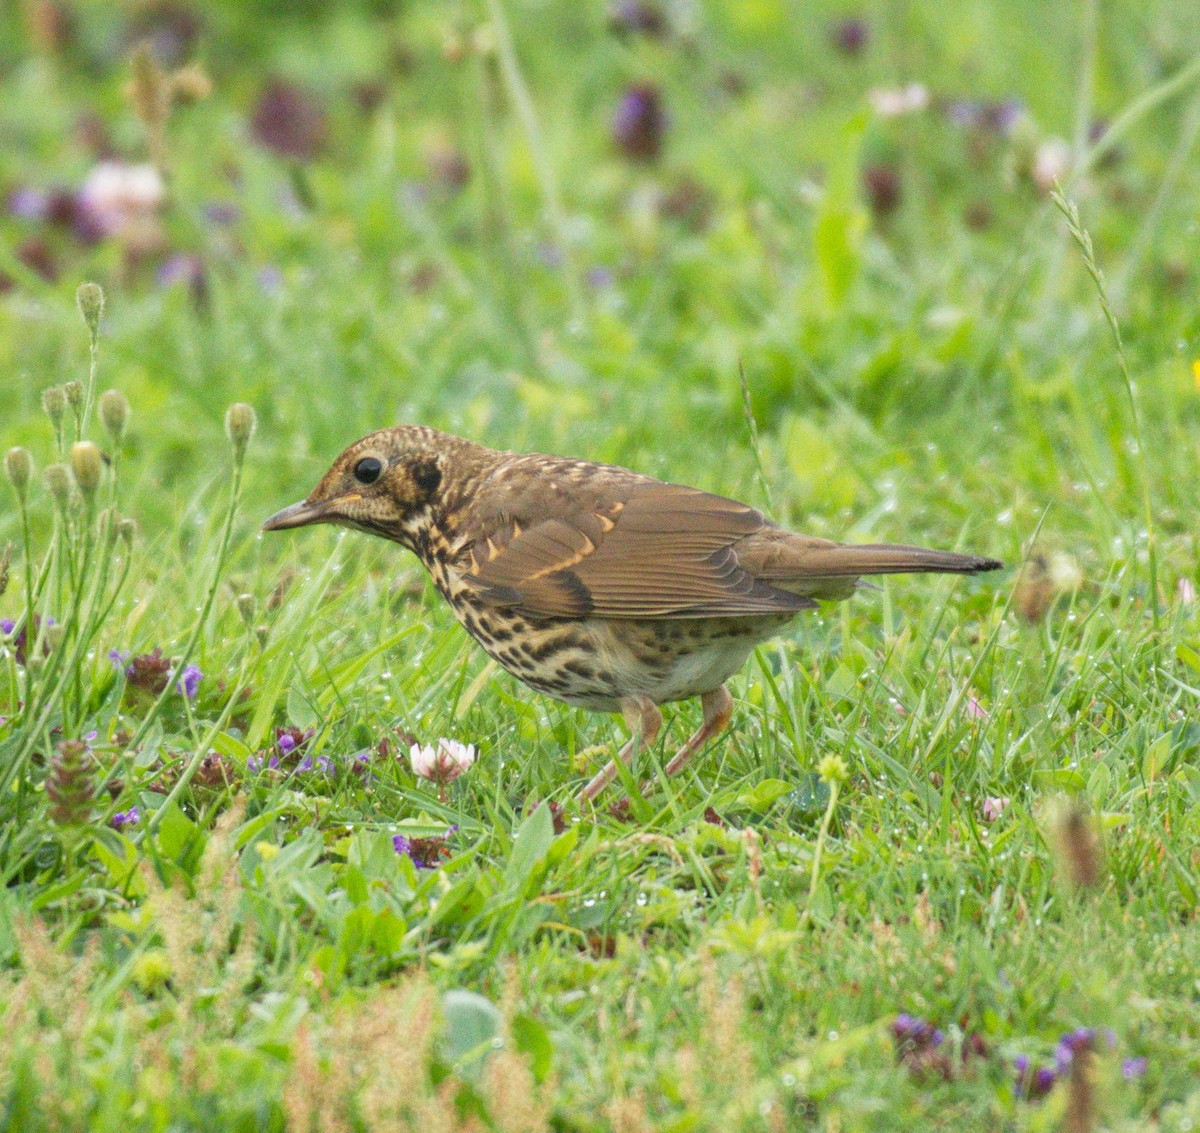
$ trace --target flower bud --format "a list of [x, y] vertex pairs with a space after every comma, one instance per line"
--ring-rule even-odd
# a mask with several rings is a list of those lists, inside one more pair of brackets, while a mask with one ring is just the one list
[[21, 446], [14, 446], [7, 451], [5, 458], [5, 467], [6, 473], [19, 498], [23, 501], [26, 495], [28, 483], [32, 473], [33, 465], [32, 457], [27, 449]]
[[85, 498], [89, 500], [93, 497], [100, 484], [103, 467], [103, 460], [98, 446], [89, 440], [72, 444], [70, 452], [71, 466], [77, 483]]
[[256, 429], [256, 414], [252, 406], [239, 402], [231, 405], [227, 411], [225, 419], [226, 432], [234, 450], [236, 460], [241, 460]]
[[256, 610], [256, 602], [254, 596], [249, 593], [242, 593], [237, 598], [236, 602], [239, 613], [247, 627], [252, 626]]
[[180, 104], [192, 103], [209, 97], [213, 89], [212, 80], [199, 64], [192, 63], [174, 71], [169, 77], [171, 97]]
[[130, 409], [128, 401], [123, 393], [113, 388], [101, 394], [98, 404], [98, 412], [103, 426], [113, 440], [114, 444], [119, 445], [124, 435]]
[[80, 381], [76, 380], [65, 384], [62, 388], [67, 402], [77, 414], [82, 407], [84, 395], [83, 385]]
[[135, 520], [131, 518], [125, 518], [120, 520], [117, 526], [117, 531], [118, 535], [128, 548], [132, 547], [137, 531], [137, 524]]
[[99, 285], [93, 282], [85, 282], [77, 288], [76, 298], [78, 307], [91, 336], [95, 338], [98, 333], [99, 322], [103, 314], [105, 303], [105, 298], [103, 290]]
[[57, 431], [60, 427], [67, 407], [67, 397], [64, 387], [51, 387], [43, 391], [42, 399], [44, 410]]
[[43, 631], [47, 647], [52, 650], [60, 645], [65, 638], [66, 630], [66, 626], [56, 623], [48, 626]]
[[55, 754], [51, 759], [45, 786], [50, 805], [48, 813], [51, 821], [60, 826], [79, 826], [89, 821], [95, 792], [94, 771], [95, 761], [86, 742], [77, 740], [59, 743]]
[[66, 508], [69, 502], [72, 483], [72, 477], [71, 470], [63, 463], [54, 463], [46, 467], [43, 474], [47, 487], [57, 506], [62, 509]]

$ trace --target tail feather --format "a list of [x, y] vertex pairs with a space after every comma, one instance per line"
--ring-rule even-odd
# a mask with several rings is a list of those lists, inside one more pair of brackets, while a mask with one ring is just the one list
[[973, 574], [999, 569], [1003, 565], [999, 561], [981, 556], [902, 545], [884, 544], [848, 545], [778, 529], [769, 529], [740, 543], [736, 551], [741, 565], [756, 578], [788, 591], [818, 598], [844, 598], [854, 591], [857, 579], [866, 576], [902, 573], [948, 573]]
[[803, 574], [817, 574], [827, 577], [840, 577], [900, 573], [948, 573], [973, 574], [1000, 569], [1003, 564], [997, 560], [976, 555], [928, 549], [914, 546], [883, 544], [836, 545], [821, 553], [807, 556]]

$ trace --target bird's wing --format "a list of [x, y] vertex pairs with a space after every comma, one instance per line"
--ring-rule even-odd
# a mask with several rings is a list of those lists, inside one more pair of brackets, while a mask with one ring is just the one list
[[517, 516], [497, 514], [471, 548], [465, 578], [483, 601], [528, 615], [549, 617], [676, 618], [778, 614], [816, 607], [811, 598], [787, 592], [751, 576], [739, 562], [733, 545], [765, 525], [761, 513], [741, 503], [689, 488], [639, 477], [623, 484], [619, 493], [568, 490], [543, 494], [537, 519], [524, 525]]

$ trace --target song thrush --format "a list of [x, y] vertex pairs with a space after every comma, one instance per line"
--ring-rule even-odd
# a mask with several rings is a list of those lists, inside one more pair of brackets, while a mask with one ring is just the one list
[[[416, 554], [464, 627], [501, 666], [536, 691], [587, 709], [622, 712], [633, 734], [618, 756], [628, 762], [639, 743], [651, 743], [661, 727], [660, 704], [700, 696], [704, 722], [665, 767], [674, 775], [706, 741], [728, 726], [733, 702], [724, 682], [742, 666], [754, 646], [780, 632], [799, 611], [816, 608], [818, 599], [845, 599], [864, 575], [916, 572], [978, 573], [1002, 566], [992, 558], [899, 545], [846, 545], [781, 529], [748, 505], [618, 467], [553, 456], [496, 451], [429, 427], [401, 426], [369, 434], [346, 449], [308, 497], [266, 520], [264, 530], [281, 530], [317, 523], [339, 524], [395, 541]], [[616, 776], [615, 760], [589, 781], [581, 796], [590, 799]]]

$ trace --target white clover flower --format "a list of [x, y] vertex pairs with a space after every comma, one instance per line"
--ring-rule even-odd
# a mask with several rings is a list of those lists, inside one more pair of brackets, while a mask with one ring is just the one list
[[921, 111], [929, 106], [929, 91], [923, 84], [914, 82], [898, 88], [874, 88], [868, 92], [868, 100], [876, 113], [885, 118], [893, 118]]
[[470, 768], [476, 757], [475, 745], [465, 745], [458, 741], [439, 737], [436, 747], [415, 743], [410, 747], [409, 756], [413, 772], [419, 777], [443, 785], [453, 781]]
[[124, 237], [139, 234], [146, 225], [156, 225], [156, 219], [166, 200], [166, 185], [155, 167], [147, 164], [132, 165], [117, 161], [102, 161], [90, 171], [79, 192], [79, 202], [88, 217], [102, 235]]
[[1071, 166], [1071, 150], [1069, 145], [1060, 138], [1050, 138], [1040, 143], [1035, 151], [1031, 173], [1032, 178], [1039, 191], [1048, 192], [1067, 177]]

